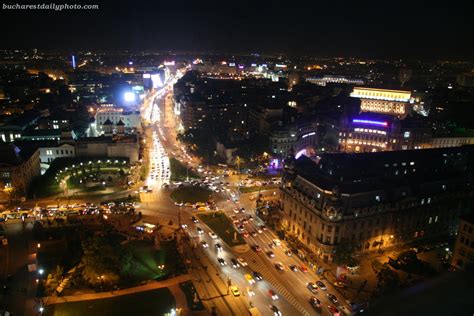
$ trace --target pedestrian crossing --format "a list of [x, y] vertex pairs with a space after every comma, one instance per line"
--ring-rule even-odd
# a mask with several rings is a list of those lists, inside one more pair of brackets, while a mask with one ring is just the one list
[[247, 261], [249, 266], [253, 271], [257, 271], [263, 275], [264, 280], [270, 283], [272, 287], [278, 294], [282, 296], [302, 314], [300, 315], [305, 315], [309, 316], [311, 315], [297, 300], [287, 289], [279, 279], [270, 271], [270, 267], [260, 258], [260, 255], [253, 251], [248, 251], [241, 256]]

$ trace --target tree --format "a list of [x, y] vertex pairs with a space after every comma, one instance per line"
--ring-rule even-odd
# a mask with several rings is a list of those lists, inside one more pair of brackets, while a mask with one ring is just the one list
[[404, 265], [409, 265], [417, 262], [418, 260], [416, 252], [412, 250], [408, 250], [399, 254], [398, 258], [397, 256], [397, 261], [398, 261]]
[[351, 266], [353, 266], [357, 265], [357, 261], [354, 256], [355, 250], [355, 244], [346, 239], [342, 239], [336, 246], [335, 248], [335, 252], [333, 256], [333, 259], [334, 263], [339, 264]]
[[384, 265], [384, 266], [377, 274], [377, 289], [380, 294], [383, 294], [392, 291], [397, 288], [400, 284], [400, 279], [398, 273], [397, 273], [391, 269], [386, 265]]
[[118, 283], [121, 264], [121, 257], [120, 244], [115, 243], [103, 236], [96, 235], [91, 238], [87, 239], [82, 242], [83, 253], [82, 262], [84, 264], [84, 268], [82, 274], [85, 280], [92, 285], [107, 284], [113, 285], [112, 284]]

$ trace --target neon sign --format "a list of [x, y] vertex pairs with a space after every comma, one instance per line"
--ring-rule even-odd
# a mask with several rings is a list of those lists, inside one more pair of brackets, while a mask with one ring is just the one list
[[385, 121], [377, 121], [362, 119], [353, 119], [353, 123], [360, 124], [366, 124], [371, 125], [382, 126], [387, 127], [388, 125], [389, 124]]

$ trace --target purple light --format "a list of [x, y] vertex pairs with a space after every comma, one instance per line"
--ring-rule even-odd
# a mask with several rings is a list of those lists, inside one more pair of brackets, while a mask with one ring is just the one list
[[364, 124], [372, 125], [381, 126], [387, 127], [388, 123], [384, 121], [377, 121], [361, 119], [353, 119], [353, 123]]
[[271, 167], [274, 169], [278, 169], [279, 167], [279, 160], [275, 158], [271, 160]]

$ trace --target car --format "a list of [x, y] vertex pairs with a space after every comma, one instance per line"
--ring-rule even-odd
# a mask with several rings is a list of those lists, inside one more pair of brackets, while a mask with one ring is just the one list
[[225, 260], [222, 258], [218, 257], [217, 260], [218, 261], [220, 265], [225, 266], [227, 264]]
[[275, 246], [281, 246], [281, 241], [278, 239], [273, 239], [272, 241]]
[[317, 294], [317, 288], [316, 284], [312, 283], [314, 282], [311, 282], [307, 283], [307, 286], [308, 290], [314, 294]]
[[209, 244], [205, 241], [201, 241], [201, 244], [203, 248], [208, 248], [209, 246]]
[[261, 228], [257, 228], [257, 232], [259, 233], [263, 233], [263, 230]]
[[216, 242], [215, 247], [217, 251], [222, 251], [223, 248], [222, 247], [218, 242], [217, 244]]
[[328, 293], [327, 296], [330, 301], [334, 304], [337, 304], [338, 300], [336, 296], [332, 294]]
[[273, 251], [269, 251], [266, 253], [269, 258], [275, 258], [275, 255]]
[[187, 224], [183, 224], [180, 226], [184, 229], [187, 229], [188, 227], [188, 225]]
[[284, 251], [287, 256], [291, 257], [292, 255], [292, 251], [288, 249], [287, 249]]
[[249, 233], [245, 231], [243, 233], [242, 231], [242, 236], [246, 238], [249, 237]]
[[246, 266], [248, 265], [246, 261], [241, 257], [238, 257], [237, 260], [240, 264], [242, 266]]
[[280, 271], [284, 271], [285, 269], [284, 265], [280, 262], [276, 262], [278, 263], [275, 263], [275, 268]]
[[261, 252], [262, 250], [260, 246], [255, 244], [255, 245], [252, 246], [253, 250], [257, 252]]
[[313, 296], [312, 295], [309, 299], [309, 302], [313, 307], [318, 309], [321, 308], [322, 304], [321, 306], [321, 302], [320, 300]]
[[304, 273], [307, 273], [308, 271], [309, 270], [305, 267], [307, 266], [301, 265], [300, 267], [300, 271]]
[[271, 288], [268, 292], [269, 296], [274, 300], [278, 300], [279, 297], [278, 296]]
[[329, 305], [328, 308], [329, 312], [330, 310], [331, 315], [336, 316], [340, 316], [340, 312], [336, 307]]
[[217, 239], [217, 235], [215, 233], [211, 232], [208, 233], [211, 238], [213, 239]]
[[321, 281], [316, 281], [316, 284], [320, 289], [325, 291], [326, 289], [327, 291], [327, 288], [323, 282]]
[[289, 266], [290, 270], [292, 270], [294, 272], [298, 272], [299, 271], [297, 266], [293, 264], [290, 264]]
[[197, 233], [199, 234], [203, 234], [204, 232], [200, 227], [196, 227]]
[[346, 287], [346, 284], [344, 282], [340, 281], [335, 281], [334, 284], [335, 287], [344, 288]]
[[240, 296], [240, 292], [237, 286], [231, 286], [230, 289], [231, 293], [236, 297]]
[[238, 261], [234, 258], [231, 258], [231, 263], [233, 268], [237, 268], [241, 266], [240, 265]]
[[269, 305], [269, 307], [272, 312], [274, 316], [282, 316], [282, 314], [280, 310], [274, 305]]
[[199, 220], [194, 216], [192, 216], [191, 219], [194, 223], [199, 223]]
[[253, 277], [251, 277], [253, 276], [249, 274], [245, 274], [245, 279], [251, 284], [255, 284], [255, 281]]
[[244, 226], [242, 225], [238, 225], [238, 227], [237, 227], [239, 232], [243, 232], [244, 230]]
[[247, 287], [246, 289], [248, 296], [255, 296], [255, 292], [253, 291], [251, 287]]
[[264, 225], [259, 225], [259, 228], [264, 231], [268, 230], [266, 229], [268, 228]]
[[252, 274], [255, 280], [256, 279], [258, 281], [259, 281], [263, 280], [263, 276], [258, 272], [256, 271], [252, 271]]
[[250, 234], [254, 237], [258, 236], [257, 235], [257, 232], [256, 231], [252, 231]]

